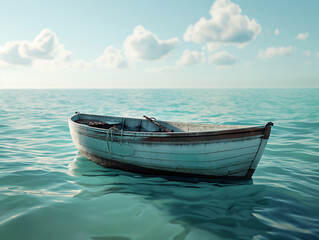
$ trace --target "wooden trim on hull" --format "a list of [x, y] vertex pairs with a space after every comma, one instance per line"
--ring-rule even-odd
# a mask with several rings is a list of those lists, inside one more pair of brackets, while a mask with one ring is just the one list
[[[262, 138], [265, 134], [265, 128], [256, 128], [256, 129], [248, 131], [243, 130], [234, 132], [210, 132], [203, 134], [188, 134], [190, 135], [182, 134], [167, 134], [163, 133], [162, 135], [153, 136], [141, 134], [136, 134], [136, 136], [125, 135], [124, 132], [122, 136], [120, 131], [112, 131], [112, 135], [113, 141], [133, 142], [138, 143], [157, 144], [155, 143], [164, 144], [197, 144], [201, 142], [208, 142], [215, 141], [230, 140], [232, 141], [238, 139], [245, 138], [258, 137]], [[101, 140], [106, 140], [108, 132], [106, 131], [95, 131], [95, 128], [91, 127], [82, 129], [81, 126], [76, 125], [78, 134]]]
[[82, 155], [94, 162], [104, 167], [109, 168], [117, 169], [130, 172], [141, 174], [154, 175], [165, 176], [182, 177], [189, 178], [212, 179], [250, 179], [254, 173], [255, 169], [248, 169], [247, 173], [243, 176], [229, 176], [223, 175], [225, 176], [204, 175], [187, 173], [179, 172], [175, 172], [163, 170], [147, 168], [121, 162], [120, 162], [113, 160], [104, 158], [88, 152], [83, 150], [79, 150]]
[[265, 139], [269, 139], [271, 130], [271, 128], [274, 124], [272, 122], [268, 122], [265, 126], [265, 131], [263, 139], [264, 138]]
[[166, 135], [158, 137], [158, 136], [144, 138], [143, 141], [150, 142], [172, 142], [176, 143], [183, 142], [193, 142], [210, 141], [214, 141], [225, 140], [241, 138], [250, 137], [260, 136], [264, 135], [264, 129], [259, 129], [252, 131], [248, 131], [242, 130], [242, 132], [233, 132], [214, 134], [200, 135], [196, 136], [174, 135]]

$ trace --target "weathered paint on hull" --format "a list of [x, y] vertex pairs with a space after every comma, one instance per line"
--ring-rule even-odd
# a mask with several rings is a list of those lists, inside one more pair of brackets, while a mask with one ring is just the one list
[[[89, 159], [103, 166], [113, 168], [139, 173], [154, 174], [188, 177], [217, 178], [228, 178], [230, 179], [251, 178], [262, 155], [268, 139], [264, 137], [268, 134], [267, 127], [238, 131], [226, 132], [217, 134], [213, 133], [205, 134], [193, 134], [189, 137], [185, 134], [168, 134], [159, 133], [155, 134], [139, 133], [124, 133], [120, 131], [111, 131], [104, 129], [99, 129], [76, 123], [69, 118], [70, 131], [73, 141], [81, 153]], [[191, 138], [193, 141], [186, 141]]]
[[216, 179], [250, 179], [253, 174], [255, 170], [254, 169], [250, 169], [244, 176], [230, 176], [208, 175], [196, 174], [181, 172], [175, 172], [156, 169], [147, 168], [134, 165], [120, 162], [94, 155], [94, 154], [86, 152], [82, 150], [79, 150], [82, 155], [94, 162], [98, 164], [107, 168], [111, 168], [116, 169], [127, 171], [135, 173], [152, 175], [171, 176], [175, 177], [192, 178]]

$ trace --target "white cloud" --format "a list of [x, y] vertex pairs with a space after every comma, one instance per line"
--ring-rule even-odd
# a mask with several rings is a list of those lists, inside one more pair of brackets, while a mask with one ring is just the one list
[[32, 61], [31, 60], [31, 59], [25, 56], [23, 56], [22, 50], [25, 43], [26, 42], [22, 42], [16, 41], [14, 42], [8, 42], [2, 47], [0, 47], [0, 61], [3, 63], [0, 65], [30, 65]]
[[236, 59], [233, 55], [226, 51], [222, 51], [217, 53], [216, 53], [208, 57], [208, 61], [217, 65], [222, 66], [232, 65], [236, 63]]
[[311, 56], [311, 52], [309, 51], [303, 51], [303, 55], [309, 57]]
[[8, 42], [2, 47], [0, 47], [0, 66], [11, 67], [9, 66], [28, 65], [32, 65], [32, 67], [39, 70], [52, 71], [59, 69], [88, 69], [93, 67], [93, 63], [80, 60], [71, 60], [71, 52], [66, 50], [64, 46], [59, 42], [55, 33], [48, 29], [43, 29], [35, 38], [33, 41], [22, 41]]
[[25, 41], [25, 43], [23, 46], [22, 50], [24, 55], [30, 58], [37, 59], [52, 59], [56, 57], [59, 53], [60, 51], [64, 51], [64, 47], [60, 45], [57, 38], [55, 33], [48, 29], [43, 29], [36, 37], [32, 42]]
[[261, 30], [260, 26], [255, 19], [250, 19], [246, 16], [241, 14], [241, 9], [238, 5], [233, 3], [229, 0], [216, 0], [212, 6], [209, 12], [212, 18], [208, 19], [202, 18], [196, 23], [194, 25], [190, 25], [184, 35], [184, 41], [193, 41], [197, 43], [204, 42], [217, 42], [221, 43], [244, 44], [252, 40], [258, 35]]
[[317, 57], [318, 59], [319, 57], [319, 53], [318, 51], [316, 55]]
[[141, 26], [137, 26], [134, 30], [132, 35], [128, 36], [124, 42], [123, 49], [126, 57], [131, 60], [154, 60], [159, 59], [168, 54], [172, 50], [173, 50], [178, 43], [179, 42], [178, 38], [174, 38], [166, 40], [159, 40], [155, 34], [147, 30]]
[[28, 41], [23, 41], [7, 42], [4, 47], [0, 47], [0, 59], [4, 64], [11, 65], [30, 65], [36, 63], [39, 65], [43, 65], [42, 61], [46, 61], [51, 60], [56, 63], [64, 62], [70, 60], [71, 53], [65, 50], [65, 48], [58, 40], [55, 33], [48, 29], [43, 29], [35, 38], [32, 42]]
[[279, 29], [275, 29], [275, 35], [279, 35]]
[[295, 51], [297, 49], [291, 46], [290, 46], [288, 47], [270, 47], [265, 50], [263, 50], [259, 51], [258, 58], [260, 58], [265, 59], [274, 57], [279, 56], [292, 56]]
[[309, 35], [307, 31], [306, 33], [299, 33], [296, 37], [297, 40], [306, 40]]
[[112, 46], [107, 46], [109, 47], [105, 48], [104, 53], [97, 59], [97, 63], [99, 67], [103, 68], [104, 67], [113, 69], [120, 68], [125, 68], [128, 66], [126, 61], [121, 52], [121, 50], [117, 49]]
[[185, 50], [182, 55], [181, 59], [177, 61], [177, 64], [183, 66], [187, 66], [194, 65], [198, 64], [203, 63], [206, 61], [205, 54], [200, 52], [188, 50]]

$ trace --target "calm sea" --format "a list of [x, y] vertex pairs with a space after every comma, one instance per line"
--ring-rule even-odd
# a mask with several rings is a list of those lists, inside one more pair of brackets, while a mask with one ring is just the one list
[[[126, 240], [132, 239], [160, 240], [173, 239], [177, 240], [226, 239], [319, 239], [319, 89], [288, 89], [266, 90], [242, 89], [225, 90], [204, 89], [200, 90], [0, 90], [0, 240], [20, 239], [41, 240], [59, 239]], [[223, 181], [197, 182], [168, 179], [158, 176], [144, 176], [101, 167], [80, 155], [72, 142], [66, 119], [76, 111], [86, 113], [140, 117], [147, 115], [163, 120], [224, 124], [265, 124], [272, 120], [275, 124], [264, 154], [252, 180], [246, 181]]]

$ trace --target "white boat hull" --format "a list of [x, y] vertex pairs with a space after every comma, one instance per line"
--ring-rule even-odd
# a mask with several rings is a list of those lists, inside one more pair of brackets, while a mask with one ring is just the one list
[[230, 131], [230, 130], [210, 132], [175, 133], [138, 132], [117, 131], [92, 127], [74, 122], [80, 115], [75, 115], [69, 119], [69, 125], [72, 138], [75, 145], [82, 154], [89, 159], [103, 166], [141, 173], [158, 174], [191, 177], [216, 178], [250, 178], [254, 172], [262, 155], [269, 137], [271, 125], [237, 129]]

